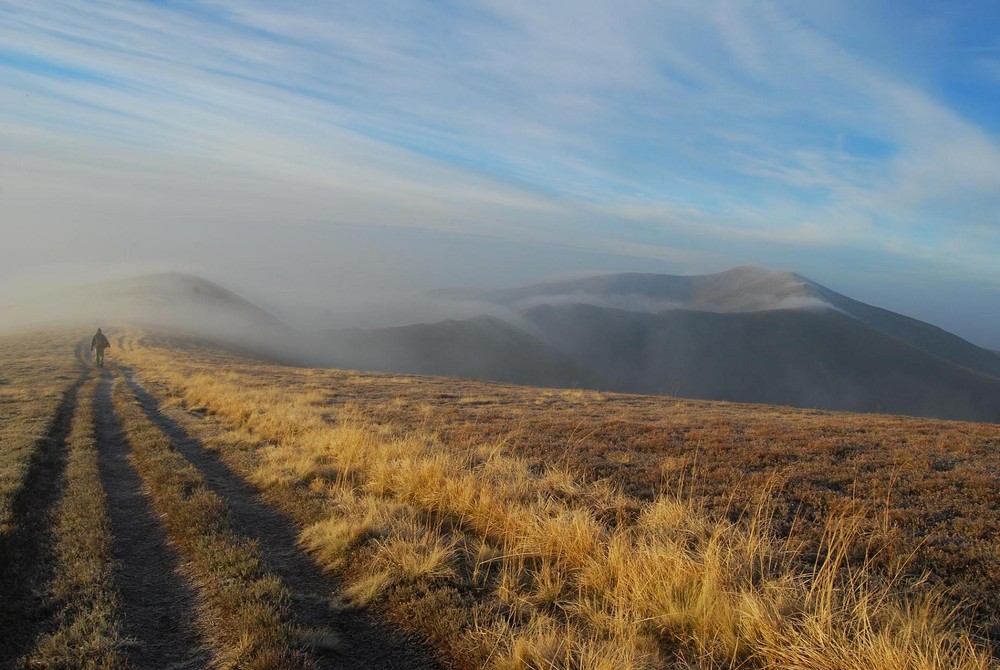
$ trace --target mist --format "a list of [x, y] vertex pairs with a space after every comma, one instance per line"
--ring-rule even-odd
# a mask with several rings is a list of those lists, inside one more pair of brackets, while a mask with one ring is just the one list
[[797, 274], [743, 266], [717, 274], [691, 276], [633, 273], [578, 276], [508, 289], [456, 289], [396, 294], [397, 300], [355, 306], [357, 323], [383, 322], [389, 325], [344, 326], [346, 310], [325, 309], [312, 328], [287, 323], [240, 295], [206, 279], [189, 274], [166, 273], [80, 284], [24, 298], [0, 310], [3, 328], [54, 325], [93, 329], [99, 325], [113, 334], [119, 325], [139, 325], [153, 334], [189, 338], [283, 364], [470, 378], [542, 386], [581, 388], [859, 411], [886, 411], [947, 418], [1000, 421], [1000, 356], [926, 323], [858, 302]]
[[[504, 315], [477, 303], [443, 300], [427, 294], [441, 289], [490, 290], [583, 275], [619, 272], [690, 274], [718, 271], [756, 259], [741, 256], [704, 260], [610, 253], [575, 246], [509, 240], [459, 233], [349, 224], [289, 223], [277, 226], [249, 222], [199, 227], [192, 224], [126, 228], [66, 230], [49, 237], [33, 227], [30, 235], [13, 231], [0, 250], [0, 306], [89, 283], [161, 272], [181, 272], [203, 277], [235, 291], [295, 328], [306, 330], [337, 328], [368, 328], [431, 322], [486, 313]], [[987, 284], [971, 284], [965, 279], [909, 273], [887, 266], [848, 273], [837, 272], [821, 259], [804, 255], [789, 268], [858, 299], [929, 322], [989, 348], [1000, 349], [1000, 292]], [[657, 305], [594, 303], [653, 311]]]
[[[466, 309], [423, 297], [431, 289], [514, 287], [576, 273], [625, 272], [704, 274], [748, 264], [793, 270], [849, 296], [935, 324], [983, 346], [1000, 349], [1000, 233], [995, 218], [1000, 190], [1000, 143], [991, 95], [949, 98], [947, 58], [927, 60], [926, 53], [950, 54], [957, 72], [978, 72], [973, 50], [936, 42], [950, 31], [930, 34], [906, 11], [889, 23], [868, 22], [873, 44], [898, 43], [903, 57], [889, 61], [827, 24], [828, 13], [773, 3], [721, 13], [701, 6], [566, 4], [536, 8], [490, 3], [466, 14], [433, 3], [390, 11], [373, 4], [348, 14], [326, 6], [291, 7], [116, 4], [80, 7], [44, 4], [19, 7], [0, 28], [6, 49], [0, 104], [0, 303], [79, 283], [157, 272], [188, 272], [231, 288], [297, 329], [380, 327], [466, 316]], [[936, 16], [946, 26], [970, 20], [963, 10]]]

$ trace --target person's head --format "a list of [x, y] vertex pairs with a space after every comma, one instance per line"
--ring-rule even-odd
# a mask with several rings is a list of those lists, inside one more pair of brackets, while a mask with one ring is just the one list
[[101, 334], [101, 331], [102, 333], [100, 326], [97, 330], [97, 333], [100, 334]]

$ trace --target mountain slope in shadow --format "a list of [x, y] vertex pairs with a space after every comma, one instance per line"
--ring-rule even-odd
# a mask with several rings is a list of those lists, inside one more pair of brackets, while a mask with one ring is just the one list
[[820, 293], [836, 308], [879, 331], [908, 343], [917, 348], [962, 366], [989, 374], [995, 377], [1000, 377], [1000, 356], [996, 352], [979, 347], [936, 326], [896, 313], [854, 300], [819, 286]]
[[874, 411], [967, 420], [1000, 421], [1000, 357], [932, 325], [855, 301], [796, 274], [749, 267], [712, 275], [685, 277], [632, 273], [598, 276], [503, 290], [449, 292], [450, 297], [498, 305], [510, 311], [518, 327], [497, 319], [483, 318], [390, 329], [376, 329], [331, 335], [343, 355], [331, 364], [365, 369], [457, 375], [550, 386], [580, 385], [609, 390], [856, 411]]
[[512, 289], [466, 293], [461, 297], [499, 304], [519, 312], [540, 305], [586, 304], [638, 312], [658, 313], [668, 309], [683, 309], [722, 313], [742, 313], [780, 309], [793, 311], [816, 309], [836, 310], [852, 317], [874, 329], [940, 358], [1000, 378], [1000, 356], [996, 352], [979, 347], [936, 326], [854, 300], [795, 273], [748, 266], [710, 275], [680, 276], [634, 273], [624, 273], [545, 283]]
[[502, 320], [492, 317], [477, 317], [470, 319], [375, 329], [356, 329], [329, 331], [313, 339], [310, 348], [317, 363], [336, 367], [404, 373], [455, 376], [528, 384], [566, 387], [585, 386], [592, 387], [598, 383], [586, 367], [532, 335]]
[[213, 283], [190, 275], [164, 274], [80, 287], [0, 313], [5, 323], [13, 312], [32, 323], [57, 321], [106, 325], [114, 320], [180, 331], [282, 363], [404, 373], [457, 376], [543, 386], [588, 388], [857, 411], [875, 411], [945, 418], [1000, 422], [1000, 356], [934, 326], [850, 299], [793, 273], [741, 267], [724, 273], [696, 277], [638, 274], [606, 275], [499, 291], [451, 292], [512, 315], [506, 320], [488, 316], [385, 328], [304, 333], [290, 328], [256, 305]]
[[874, 411], [967, 420], [1000, 421], [1000, 379], [956, 365], [883, 333], [843, 313], [832, 310], [779, 310], [731, 314], [672, 309], [655, 315], [586, 305], [538, 306], [523, 315], [576, 360], [590, 361], [604, 388], [619, 391], [668, 394], [690, 397], [869, 412]]

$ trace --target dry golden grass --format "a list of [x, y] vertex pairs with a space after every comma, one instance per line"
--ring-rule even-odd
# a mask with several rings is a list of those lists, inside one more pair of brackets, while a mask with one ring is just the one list
[[[983, 635], [1000, 642], [1000, 607], [995, 588], [1000, 581], [1000, 490], [997, 484], [1000, 432], [998, 425], [891, 416], [863, 415], [646, 396], [551, 390], [452, 379], [277, 367], [196, 347], [184, 350], [176, 361], [184, 370], [216, 373], [221, 366], [249, 389], [283, 388], [326, 397], [323, 410], [332, 417], [349, 408], [365, 420], [401, 434], [416, 430], [434, 432], [443, 448], [458, 450], [471, 443], [502, 442], [506, 451], [527, 459], [534, 468], [557, 462], [587, 481], [604, 481], [615, 484], [636, 501], [650, 502], [663, 492], [681, 488], [714, 516], [749, 514], [766, 488], [774, 511], [774, 524], [780, 536], [792, 534], [807, 543], [806, 552], [816, 552], [828, 517], [861, 503], [881, 511], [862, 520], [862, 536], [879, 534], [884, 514], [890, 520], [890, 549], [874, 558], [886, 570], [893, 555], [911, 557], [909, 573], [914, 579], [928, 572], [933, 583], [949, 587], [949, 605], [960, 607], [959, 618]], [[476, 397], [479, 404], [457, 404], [463, 397]]]
[[[595, 477], [592, 465], [565, 457], [574, 445], [589, 444], [600, 431], [611, 431], [608, 447], [626, 453], [614, 462], [643, 462], [644, 454], [630, 443], [648, 413], [679, 405], [671, 400], [530, 389], [460, 382], [281, 368], [186, 346], [183, 359], [151, 338], [134, 337], [123, 347], [125, 360], [188, 409], [187, 426], [301, 524], [303, 544], [319, 561], [345, 578], [352, 598], [380, 608], [437, 644], [458, 666], [505, 668], [844, 668], [995, 668], [989, 653], [959, 628], [937, 586], [913, 579], [910, 552], [899, 551], [897, 519], [887, 510], [876, 518], [854, 495], [850, 503], [789, 519], [780, 493], [784, 483], [770, 476], [770, 489], [751, 495], [731, 495], [724, 509], [703, 485], [681, 493], [672, 472], [658, 471], [653, 493], [627, 489], [613, 477]], [[727, 412], [741, 422], [749, 412], [770, 413], [769, 420], [808, 425], [813, 414], [705, 403], [683, 406], [684, 420], [674, 413], [674, 430], [697, 430]], [[566, 446], [562, 450], [523, 448], [542, 424]], [[756, 451], [729, 449], [727, 467], [738, 459], [751, 471]], [[858, 418], [823, 413], [826, 425], [849, 429]], [[559, 414], [576, 416], [576, 425], [557, 432]], [[493, 413], [517, 423], [467, 420]], [[704, 459], [695, 440], [681, 457]], [[605, 422], [609, 406], [621, 413], [609, 427]]]
[[112, 670], [129, 667], [121, 650], [126, 643], [122, 633], [118, 599], [113, 583], [112, 538], [108, 517], [105, 512], [106, 497], [99, 478], [97, 450], [94, 434], [93, 398], [98, 379], [92, 378], [81, 389], [68, 440], [68, 461], [66, 467], [66, 489], [57, 509], [53, 531], [56, 565], [50, 591], [56, 622], [53, 632], [41, 638], [24, 665], [33, 668]]
[[115, 407], [132, 450], [134, 464], [148, 489], [151, 502], [168, 530], [170, 541], [184, 561], [186, 575], [195, 588], [198, 600], [198, 621], [201, 629], [213, 644], [213, 667], [253, 670], [308, 668], [312, 665], [307, 655], [298, 649], [302, 635], [288, 623], [288, 593], [277, 577], [265, 571], [253, 544], [237, 536], [229, 529], [226, 503], [207, 488], [202, 474], [178, 453], [168, 438], [147, 417], [136, 400], [119, 380], [113, 394]]
[[58, 408], [66, 392], [81, 375], [80, 363], [74, 356], [75, 349], [83, 334], [64, 331], [50, 332], [46, 331], [0, 336], [0, 536], [8, 534], [16, 521], [13, 517], [13, 504], [20, 492], [31, 463], [50, 430]]

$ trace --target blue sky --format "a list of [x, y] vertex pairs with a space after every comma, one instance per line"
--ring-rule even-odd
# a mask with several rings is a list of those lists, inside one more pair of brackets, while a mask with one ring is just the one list
[[[857, 298], [938, 323], [984, 345], [1000, 347], [1000, 5], [994, 2], [314, 2], [0, 2], [0, 278], [11, 292], [47, 276], [147, 267], [188, 269], [243, 286], [276, 304], [294, 294], [302, 308], [346, 305], [382, 294], [457, 284], [515, 284], [565, 272], [632, 270], [697, 273], [750, 263], [794, 270]], [[323, 299], [304, 295], [309, 286], [324, 286]]]

